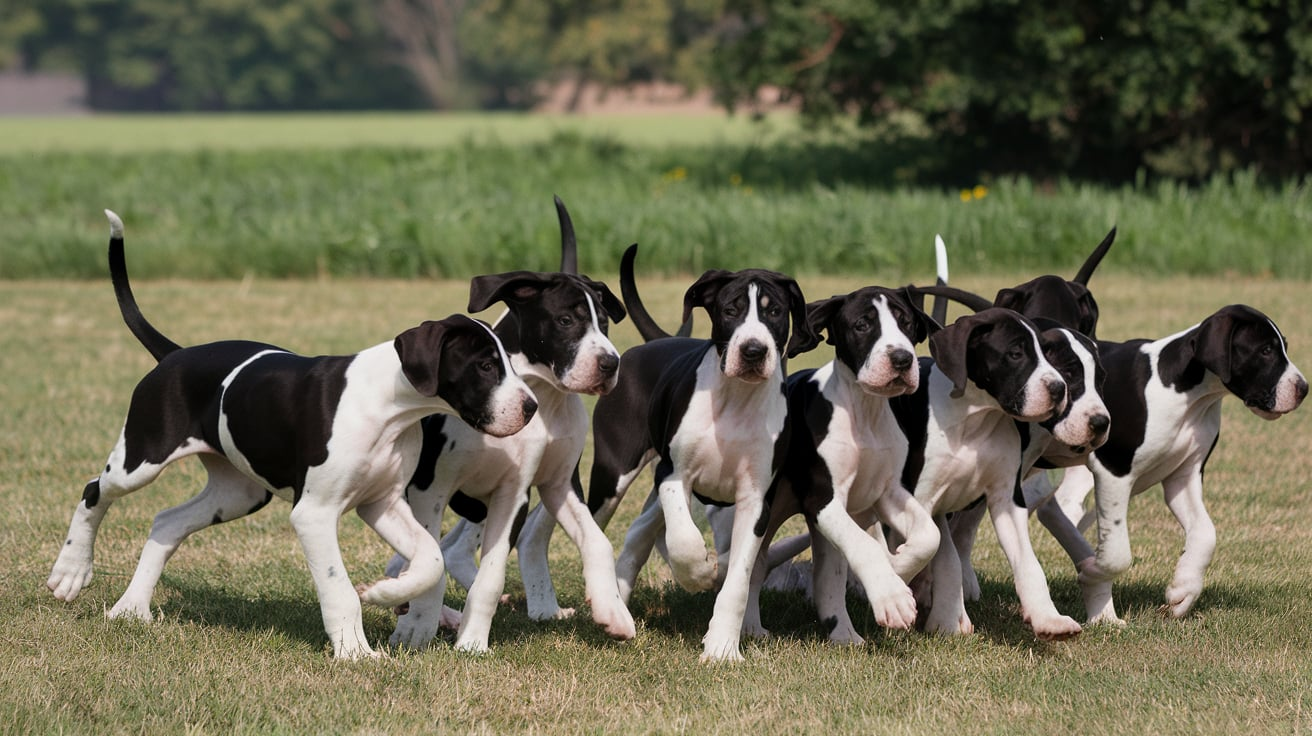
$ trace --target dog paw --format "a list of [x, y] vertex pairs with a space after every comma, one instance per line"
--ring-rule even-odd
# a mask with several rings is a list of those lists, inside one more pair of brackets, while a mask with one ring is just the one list
[[880, 595], [869, 597], [877, 623], [884, 628], [897, 629], [910, 629], [916, 622], [916, 600], [910, 589], [897, 578], [898, 586], [889, 586], [890, 590]]
[[735, 637], [712, 637], [708, 635], [704, 640], [704, 649], [699, 661], [703, 663], [721, 663], [740, 662], [745, 660], [739, 649], [739, 639]]
[[362, 624], [355, 624], [354, 631], [348, 630], [343, 630], [335, 632], [329, 632], [335, 659], [354, 660], [366, 658], [378, 658], [382, 656], [370, 647], [363, 633]]
[[461, 611], [456, 610], [447, 606], [443, 605], [439, 620], [439, 627], [445, 629], [452, 631], [458, 631], [463, 619], [463, 615]]
[[445, 614], [445, 609], [438, 617], [426, 616], [424, 611], [417, 610], [413, 606], [409, 613], [398, 618], [396, 627], [389, 638], [389, 645], [410, 649], [421, 649], [429, 645], [436, 636], [438, 626], [442, 625]]
[[1187, 615], [1191, 610], [1201, 594], [1201, 587], [1190, 584], [1181, 585], [1173, 584], [1166, 590], [1166, 604], [1163, 610], [1174, 618], [1181, 618]]
[[924, 627], [925, 633], [943, 635], [969, 635], [974, 633], [973, 624], [964, 610], [960, 610], [956, 615], [935, 615], [935, 611], [931, 610]]
[[981, 594], [980, 584], [975, 570], [970, 566], [965, 566], [962, 570], [962, 575], [963, 599], [966, 601], [976, 601], [980, 600]]
[[90, 560], [71, 560], [62, 555], [56, 562], [46, 583], [47, 588], [51, 591], [56, 599], [67, 602], [74, 600], [91, 581], [93, 577], [93, 569]]
[[530, 605], [527, 612], [530, 620], [536, 621], [563, 620], [571, 618], [575, 615], [577, 609], [571, 608], [562, 608], [558, 606], [540, 606]]
[[1119, 628], [1126, 626], [1126, 621], [1117, 616], [1114, 612], [1106, 611], [1095, 616], [1090, 617], [1085, 626], [1111, 626]]
[[759, 639], [764, 639], [770, 637], [771, 633], [762, 625], [759, 620], [753, 621], [744, 620], [741, 630], [741, 636]]
[[[614, 606], [593, 606], [593, 621], [602, 627], [606, 634], [613, 639], [624, 641], [632, 640], [636, 635], [636, 623], [625, 605], [617, 600]], [[572, 615], [573, 609], [569, 609]]]
[[864, 644], [864, 639], [856, 631], [852, 625], [850, 619], [838, 622], [830, 632], [828, 636], [828, 641], [833, 644], [847, 646], [859, 646]]
[[687, 565], [671, 564], [671, 568], [679, 585], [689, 592], [701, 592], [715, 589], [717, 583], [718, 567], [718, 559], [715, 553], [712, 551], [707, 553], [704, 560], [695, 564]]
[[105, 614], [108, 619], [134, 619], [146, 622], [154, 621], [150, 608], [149, 601], [133, 601], [123, 597]]
[[1026, 621], [1031, 627], [1038, 639], [1045, 641], [1062, 641], [1078, 636], [1082, 631], [1082, 627], [1071, 617], [1058, 614], [1031, 620], [1026, 616]]
[[457, 639], [453, 649], [458, 651], [476, 655], [481, 655], [490, 653], [490, 649], [486, 639], [479, 639], [475, 637], [470, 637], [466, 638], [462, 637]]

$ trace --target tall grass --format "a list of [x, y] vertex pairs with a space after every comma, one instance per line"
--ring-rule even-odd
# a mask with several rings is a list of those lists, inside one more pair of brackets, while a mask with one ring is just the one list
[[655, 273], [694, 273], [710, 267], [764, 267], [800, 274], [868, 274], [883, 281], [922, 280], [932, 274], [932, 236], [941, 232], [949, 243], [954, 267], [965, 272], [1073, 271], [1112, 224], [1121, 232], [1105, 268], [1132, 272], [1312, 277], [1312, 248], [1306, 247], [1312, 204], [1298, 184], [1266, 185], [1250, 174], [1219, 178], [1199, 187], [1141, 182], [1118, 187], [1021, 179], [914, 186], [903, 183], [918, 153], [853, 139], [790, 141], [767, 137], [657, 146], [639, 145], [618, 137], [558, 131], [542, 139], [510, 143], [470, 137], [455, 145], [332, 147], [311, 142], [300, 148], [79, 151], [20, 150], [0, 154], [0, 217], [8, 241], [0, 253], [0, 278], [94, 278], [103, 274], [104, 206], [117, 210], [127, 222], [134, 274], [194, 278], [344, 276], [452, 277], [514, 269], [551, 269], [556, 261], [546, 244], [558, 238], [549, 196], [559, 193], [571, 208], [583, 247], [582, 266], [592, 273], [614, 273], [621, 249], [635, 241], [642, 243], [641, 269]]

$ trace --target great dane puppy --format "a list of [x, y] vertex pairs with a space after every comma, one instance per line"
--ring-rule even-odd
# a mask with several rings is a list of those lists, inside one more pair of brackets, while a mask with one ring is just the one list
[[[768, 517], [771, 481], [782, 461], [788, 438], [784, 384], [784, 359], [813, 348], [819, 341], [805, 319], [805, 300], [795, 280], [775, 272], [755, 269], [740, 271], [709, 270], [684, 293], [684, 323], [699, 306], [711, 316], [710, 340], [675, 337], [653, 341], [626, 351], [616, 389], [598, 400], [593, 416], [595, 459], [591, 476], [589, 506], [600, 519], [608, 520], [622, 495], [642, 467], [656, 458], [655, 487], [647, 506], [629, 530], [617, 566], [621, 594], [627, 599], [655, 542], [663, 529], [671, 567], [677, 582], [688, 590], [707, 590], [723, 580], [704, 642], [702, 661], [741, 660], [739, 643], [751, 571]], [[693, 493], [704, 502], [736, 505], [729, 552], [723, 569], [690, 516], [689, 503]]]
[[[526, 510], [530, 485], [538, 487], [544, 509], [563, 526], [581, 552], [587, 594], [595, 619], [612, 638], [631, 639], [635, 634], [635, 624], [617, 589], [612, 546], [572, 484], [587, 437], [588, 417], [579, 394], [606, 394], [615, 384], [621, 357], [606, 336], [608, 321], [624, 319], [624, 307], [604, 284], [573, 274], [515, 272], [473, 279], [469, 311], [477, 312], [503, 301], [510, 311], [494, 328], [506, 348], [512, 365], [537, 396], [538, 410], [531, 423], [511, 438], [488, 437], [450, 416], [436, 415], [423, 420], [424, 448], [419, 468], [406, 493], [417, 519], [436, 536], [450, 495], [457, 490], [486, 504], [486, 532], [481, 534], [484, 552], [471, 584], [463, 582], [469, 591], [456, 645], [459, 650], [486, 651], [492, 615], [502, 592], [515, 517]], [[422, 597], [411, 601], [407, 612], [400, 616], [391, 642], [412, 647], [426, 646], [437, 631], [444, 587], [440, 585]], [[471, 554], [461, 554], [462, 559], [472, 564]]]
[[[1066, 382], [1046, 358], [1039, 329], [1029, 320], [1009, 309], [992, 308], [962, 318], [928, 338], [933, 358], [922, 359], [919, 391], [889, 399], [898, 423], [910, 442], [901, 482], [934, 517], [942, 537], [930, 567], [932, 574], [932, 604], [924, 625], [927, 632], [968, 634], [974, 630], [964, 607], [960, 560], [947, 524], [947, 515], [968, 507], [983, 497], [1012, 569], [1024, 617], [1040, 639], [1064, 638], [1079, 633], [1081, 627], [1072, 619], [1059, 613], [1051, 601], [1046, 579], [1029, 542], [1026, 509], [1016, 503], [1022, 459], [1021, 435], [1015, 420], [1038, 423], [1061, 413], [1069, 402]], [[1059, 436], [1060, 441], [1076, 444], [1087, 439]]]
[[1131, 497], [1161, 483], [1166, 503], [1185, 532], [1185, 545], [1166, 595], [1166, 606], [1172, 616], [1181, 618], [1190, 611], [1203, 589], [1203, 576], [1215, 550], [1215, 528], [1203, 502], [1203, 469], [1219, 437], [1222, 397], [1235, 394], [1257, 416], [1272, 421], [1298, 408], [1308, 393], [1307, 381], [1288, 356], [1286, 339], [1270, 318], [1248, 305], [1226, 306], [1191, 328], [1161, 339], [1098, 343], [1109, 385], [1119, 387], [1106, 397], [1112, 421], [1109, 439], [1087, 459], [1093, 478], [1098, 529], [1096, 554], [1061, 511], [1039, 515], [1042, 522], [1059, 527], [1053, 531], [1077, 565], [1089, 622], [1123, 623], [1115, 613], [1110, 582], [1132, 564], [1126, 511]]
[[[812, 331], [827, 333], [836, 358], [822, 367], [793, 374], [787, 378], [788, 413], [791, 435], [785, 468], [775, 479], [778, 487], [764, 538], [767, 544], [785, 520], [800, 512], [807, 519], [813, 556], [813, 597], [824, 621], [831, 623], [830, 640], [845, 643], [862, 642], [847, 615], [845, 596], [848, 568], [856, 573], [880, 625], [906, 629], [915, 623], [915, 600], [906, 582], [929, 562], [939, 545], [939, 532], [931, 516], [902, 485], [902, 471], [910, 446], [889, 405], [889, 398], [918, 391], [921, 373], [913, 350], [938, 328], [908, 291], [869, 287], [808, 305], [807, 318]], [[743, 629], [750, 636], [768, 635], [760, 620], [759, 595], [768, 567], [764, 548], [755, 565]], [[887, 546], [865, 531], [879, 521], [888, 524], [905, 540], [891, 557]]]
[[[181, 542], [194, 531], [251, 514], [277, 496], [292, 503], [290, 519], [306, 555], [335, 658], [374, 656], [363, 631], [360, 600], [387, 608], [411, 599], [441, 582], [444, 564], [437, 543], [413, 516], [401, 495], [417, 464], [422, 440], [419, 419], [435, 412], [457, 415], [478, 431], [501, 436], [520, 431], [538, 409], [533, 393], [515, 373], [499, 340], [486, 325], [461, 315], [423, 324], [355, 355], [303, 357], [261, 342], [225, 341], [183, 348], [156, 330], [142, 315], [131, 292], [125, 263], [121, 219], [107, 211], [111, 223], [110, 270], [121, 313], [131, 332], [159, 362], [135, 388], [123, 430], [101, 474], [87, 484], [47, 584], [58, 600], [72, 601], [91, 580], [94, 543], [99, 526], [112, 502], [152, 482], [169, 463], [198, 454], [210, 477], [198, 496], [157, 516], [133, 579], [108, 616], [151, 619], [150, 600], [165, 563]], [[352, 588], [340, 551], [337, 534], [340, 515], [352, 509], [411, 564], [405, 575]]]

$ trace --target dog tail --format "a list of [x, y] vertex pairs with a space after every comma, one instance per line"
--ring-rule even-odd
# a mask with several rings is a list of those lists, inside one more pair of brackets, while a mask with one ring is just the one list
[[560, 272], [568, 274], [578, 274], [577, 243], [572, 221], [564, 204], [560, 197], [553, 195], [561, 232], [561, 259]]
[[1113, 227], [1103, 240], [1088, 257], [1072, 281], [1087, 286], [1089, 279], [1094, 271], [1110, 248], [1116, 236], [1117, 228]]
[[[657, 324], [647, 311], [637, 291], [634, 273], [634, 265], [638, 244], [634, 242], [623, 254], [620, 267], [620, 284], [622, 297], [630, 318], [645, 342], [671, 337], [672, 336]], [[690, 318], [680, 326], [675, 336], [686, 337], [691, 335], [692, 319]]]
[[[931, 295], [946, 298], [942, 299], [936, 298], [934, 305], [935, 315], [937, 313], [941, 302], [948, 300], [955, 301], [977, 312], [987, 309], [993, 306], [992, 302], [979, 295], [944, 284], [932, 286], [909, 287], [912, 291], [925, 295]], [[942, 307], [946, 309], [945, 302]], [[935, 317], [936, 321], [942, 322]]]
[[[946, 247], [941, 235], [936, 234], [935, 239], [936, 271], [936, 286], [946, 286], [948, 282], [948, 264]], [[933, 301], [931, 318], [940, 325], [946, 324], [947, 308], [947, 299], [937, 294]]]
[[126, 265], [122, 222], [118, 215], [109, 210], [105, 210], [105, 214], [109, 220], [111, 228], [108, 256], [111, 279], [121, 314], [130, 331], [152, 355], [158, 361], [181, 347], [162, 334], [151, 325], [142, 314], [137, 304], [129, 283]]

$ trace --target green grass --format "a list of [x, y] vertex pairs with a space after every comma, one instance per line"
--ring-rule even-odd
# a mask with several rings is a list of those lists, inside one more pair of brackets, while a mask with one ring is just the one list
[[614, 272], [624, 246], [640, 241], [645, 273], [694, 274], [708, 268], [768, 267], [797, 274], [871, 274], [889, 282], [927, 279], [932, 272], [932, 235], [942, 233], [950, 246], [954, 268], [965, 273], [1072, 272], [1113, 224], [1121, 235], [1105, 266], [1107, 272], [1312, 277], [1312, 251], [1305, 244], [1312, 206], [1299, 183], [1264, 184], [1246, 173], [1195, 187], [1146, 181], [1122, 186], [1006, 179], [984, 182], [986, 197], [961, 199], [980, 182], [948, 182], [916, 186], [933, 153], [852, 135], [796, 136], [796, 121], [769, 121], [762, 127], [717, 117], [572, 119], [552, 117], [381, 115], [377, 116], [96, 117], [64, 120], [0, 120], [0, 220], [6, 228], [6, 246], [0, 250], [0, 279], [101, 277], [105, 229], [100, 209], [113, 208], [125, 219], [135, 272], [145, 276], [200, 278], [354, 276], [454, 278], [509, 269], [553, 269], [557, 255], [543, 246], [558, 239], [550, 196], [559, 193], [575, 215], [586, 272]]
[[[1182, 540], [1157, 491], [1135, 499], [1129, 516], [1136, 564], [1115, 587], [1125, 630], [1094, 629], [1067, 643], [1041, 644], [1022, 626], [1006, 562], [987, 528], [975, 550], [985, 596], [967, 607], [979, 633], [961, 640], [881, 633], [864, 607], [850, 602], [857, 626], [870, 643], [856, 649], [829, 648], [807, 602], [793, 593], [767, 595], [762, 616], [776, 637], [746, 644], [742, 665], [707, 667], [697, 663], [713, 597], [670, 588], [659, 566], [644, 571], [632, 607], [640, 632], [632, 643], [610, 643], [588, 620], [577, 555], [562, 534], [552, 541], [553, 568], [563, 604], [580, 607], [578, 619], [540, 624], [527, 620], [515, 565], [491, 634], [492, 654], [475, 658], [454, 653], [448, 639], [421, 653], [393, 652], [381, 662], [332, 662], [308, 573], [280, 501], [250, 518], [201, 532], [183, 545], [166, 570], [154, 600], [158, 620], [150, 625], [104, 620], [103, 613], [123, 592], [156, 511], [189, 497], [202, 483], [199, 463], [182, 462], [155, 484], [115, 505], [100, 532], [96, 580], [73, 604], [55, 602], [43, 586], [82, 486], [101, 464], [117, 434], [131, 388], [152, 361], [121, 325], [107, 282], [47, 281], [11, 282], [0, 288], [0, 451], [5, 471], [0, 477], [0, 561], [7, 573], [0, 583], [0, 722], [5, 732], [152, 733], [650, 732], [869, 733], [1306, 733], [1312, 725], [1311, 599], [1306, 572], [1312, 565], [1312, 415], [1305, 409], [1275, 423], [1262, 422], [1230, 398], [1225, 404], [1225, 431], [1209, 466], [1207, 499], [1218, 528], [1219, 548], [1194, 615], [1169, 621], [1157, 612]], [[237, 281], [137, 280], [142, 309], [167, 334], [185, 345], [232, 336], [265, 340], [307, 353], [344, 352], [382, 341], [420, 320], [458, 311], [467, 297], [466, 281], [273, 280]], [[1164, 335], [1186, 327], [1228, 302], [1252, 302], [1285, 327], [1293, 357], [1306, 370], [1312, 359], [1305, 284], [1280, 279], [1151, 277], [1100, 272], [1095, 282], [1107, 339]], [[341, 522], [344, 555], [355, 582], [378, 575], [391, 552], [350, 515]], [[1078, 617], [1082, 607], [1071, 564], [1036, 524], [1033, 533], [1059, 609]], [[688, 279], [642, 280], [642, 291], [658, 321], [671, 326]], [[1029, 271], [983, 278], [961, 268], [953, 281], [985, 293], [1036, 275]], [[800, 283], [810, 298], [849, 290], [873, 279], [809, 276]], [[372, 642], [384, 643], [395, 621], [390, 612], [368, 608], [364, 624]], [[617, 546], [640, 503], [631, 498], [607, 531]], [[621, 349], [639, 340], [627, 321], [611, 329]], [[824, 361], [828, 345], [793, 362], [794, 369]]]

